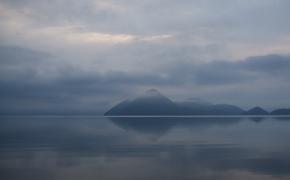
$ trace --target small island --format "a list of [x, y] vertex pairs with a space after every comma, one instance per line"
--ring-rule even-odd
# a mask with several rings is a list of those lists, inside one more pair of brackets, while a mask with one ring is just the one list
[[269, 112], [258, 106], [253, 108], [249, 110], [245, 110], [237, 106], [229, 104], [215, 104], [196, 99], [188, 101], [180, 102], [175, 102], [171, 100], [167, 97], [162, 94], [156, 89], [150, 89], [140, 96], [136, 98], [123, 101], [116, 105], [104, 114], [106, 116], [176, 116], [211, 115], [238, 115], [255, 116], [278, 115], [290, 115], [290, 109], [279, 109]]

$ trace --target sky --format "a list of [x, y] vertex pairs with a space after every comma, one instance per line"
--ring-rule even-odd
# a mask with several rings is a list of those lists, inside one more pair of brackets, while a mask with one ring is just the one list
[[290, 1], [284, 0], [162, 0], [35, 0], [0, 0], [0, 114], [101, 114], [117, 103], [127, 98], [136, 96], [148, 89], [155, 88], [175, 101], [199, 98], [209, 102], [234, 104], [246, 109], [259, 105], [268, 110], [290, 107]]

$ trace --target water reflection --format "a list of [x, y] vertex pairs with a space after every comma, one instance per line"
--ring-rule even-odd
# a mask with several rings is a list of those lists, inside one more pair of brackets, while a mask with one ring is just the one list
[[198, 128], [207, 127], [214, 125], [219, 125], [224, 126], [233, 124], [237, 123], [244, 118], [240, 117], [197, 117], [199, 118], [193, 117], [108, 117], [110, 120], [120, 127], [124, 128], [125, 129], [133, 129], [140, 132], [155, 133], [164, 133], [174, 127], [181, 126], [189, 126]]
[[1, 117], [0, 125], [0, 179], [102, 179], [106, 180], [117, 179], [228, 179], [290, 179], [290, 145], [289, 141], [290, 133], [290, 118], [276, 119], [272, 118], [256, 119], [236, 117], [232, 118], [152, 118], [124, 118], [82, 117], [48, 117], [30, 118], [26, 117], [6, 118]]
[[249, 119], [253, 121], [258, 123], [263, 121], [264, 120], [268, 119], [265, 117], [249, 117]]

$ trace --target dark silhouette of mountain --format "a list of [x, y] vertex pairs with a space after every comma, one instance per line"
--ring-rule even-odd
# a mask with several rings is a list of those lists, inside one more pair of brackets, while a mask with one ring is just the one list
[[[180, 115], [268, 115], [270, 113], [260, 107], [255, 107], [247, 111], [245, 111], [239, 107], [234, 105], [226, 104], [212, 104], [208, 102], [203, 101], [199, 99], [190, 99], [186, 101], [182, 102], [174, 102], [162, 94], [158, 91], [154, 89], [150, 89], [140, 96], [132, 100], [128, 99], [118, 104], [105, 113], [106, 116], [157, 116]], [[290, 109], [278, 109], [271, 112], [271, 115], [290, 115]]]
[[178, 106], [168, 98], [161, 94], [161, 93], [154, 89], [150, 89], [143, 95], [132, 100], [127, 100], [122, 102], [111, 109], [107, 112], [106, 111], [105, 115], [178, 115]]
[[207, 114], [212, 115], [240, 115], [245, 112], [244, 111], [244, 110], [239, 107], [234, 105], [222, 104], [215, 104], [217, 105], [212, 105], [209, 109], [207, 113]]
[[260, 107], [255, 107], [243, 113], [245, 115], [269, 115], [269, 113], [265, 110]]
[[178, 103], [179, 107], [180, 111], [179, 109], [180, 114], [185, 115], [241, 115], [244, 111], [244, 110], [238, 107], [233, 105], [223, 104], [212, 104], [207, 102], [199, 101], [195, 101], [191, 102], [185, 101], [187, 102], [182, 102]]
[[290, 109], [278, 109], [273, 111], [272, 110], [271, 115], [290, 115]]
[[190, 99], [192, 100], [182, 101], [184, 102], [178, 102], [177, 104], [179, 108], [179, 114], [186, 115], [198, 115], [207, 114], [208, 112], [209, 107], [213, 106], [211, 105], [213, 104], [199, 100], [193, 99], [195, 100]]
[[238, 107], [233, 105], [223, 104], [213, 104], [196, 99], [182, 102], [175, 103], [168, 98], [163, 95], [155, 89], [149, 90], [143, 95], [132, 100], [126, 100], [122, 102], [115, 106], [107, 112], [106, 111], [105, 115], [110, 116], [124, 116], [128, 115], [129, 116], [136, 115], [140, 116], [153, 115], [160, 115], [158, 116], [167, 115], [240, 115], [245, 111]]

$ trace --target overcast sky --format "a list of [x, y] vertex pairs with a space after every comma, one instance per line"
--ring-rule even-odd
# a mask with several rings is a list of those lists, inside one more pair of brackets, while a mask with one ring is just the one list
[[139, 0], [0, 0], [0, 114], [25, 114], [30, 113], [49, 114], [64, 113], [101, 114], [113, 105], [124, 99], [137, 95], [151, 88], [159, 89], [163, 94], [175, 100], [180, 101], [190, 98], [198, 98], [215, 103], [228, 103], [238, 105], [245, 109], [259, 105], [269, 110], [276, 108], [290, 107], [290, 1], [284, 0]]

